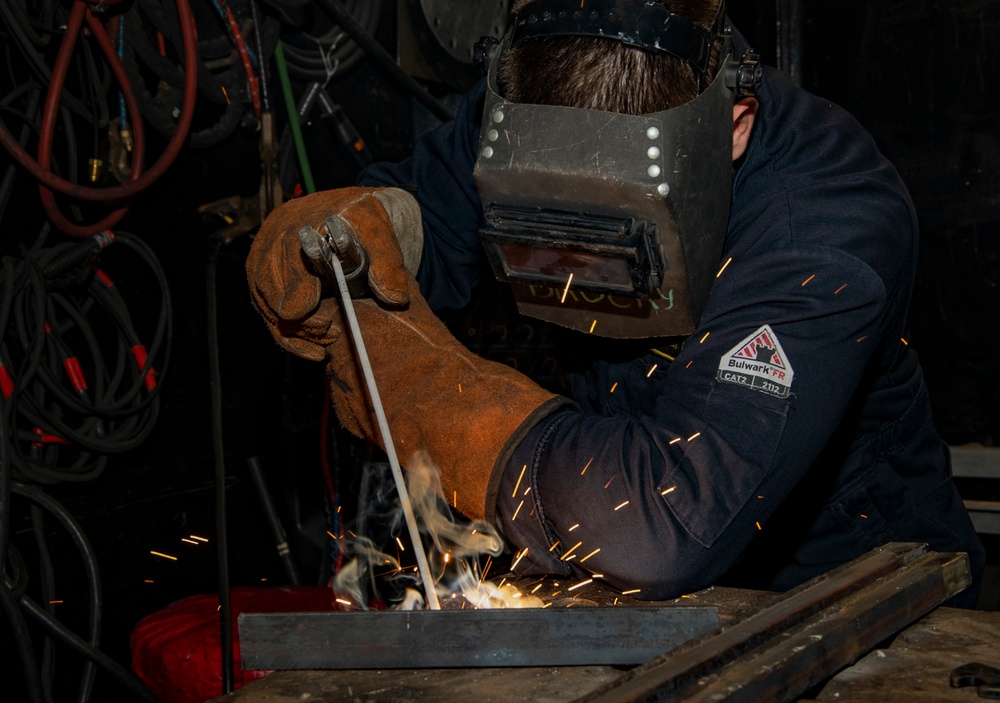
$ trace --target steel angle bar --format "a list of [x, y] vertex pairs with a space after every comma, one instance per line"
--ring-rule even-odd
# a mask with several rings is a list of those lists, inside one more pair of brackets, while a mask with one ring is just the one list
[[594, 607], [473, 610], [332, 612], [318, 613], [243, 613], [239, 618], [239, 642], [245, 670], [291, 669], [353, 669], [560, 666], [581, 665], [635, 665], [708, 633], [718, 631], [719, 617], [716, 607], [667, 606], [643, 607]]
[[[658, 657], [580, 699], [580, 703], [632, 703], [636, 701], [729, 700], [726, 696], [743, 690], [752, 692], [745, 698], [735, 697], [731, 700], [790, 700], [782, 696], [794, 686], [799, 693], [803, 683], [789, 684], [786, 680], [807, 679], [816, 683], [857, 658], [869, 647], [901, 629], [971, 583], [967, 555], [927, 553], [923, 544], [897, 543], [884, 546], [791, 590], [774, 603], [712, 636], [707, 636], [664, 657]], [[754, 681], [760, 677], [773, 688], [764, 693], [738, 683], [743, 679]], [[787, 669], [775, 668], [782, 658], [788, 658]], [[709, 699], [699, 697], [711, 685], [713, 693]], [[792, 634], [802, 637], [784, 649]]]

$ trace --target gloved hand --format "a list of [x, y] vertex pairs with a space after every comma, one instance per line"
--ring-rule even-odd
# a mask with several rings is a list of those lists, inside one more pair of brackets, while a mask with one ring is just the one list
[[[406, 273], [409, 305], [400, 309], [369, 298], [353, 302], [397, 453], [403, 466], [422, 449], [440, 469], [444, 499], [472, 519], [492, 519], [499, 482], [510, 451], [541, 418], [571, 401], [552, 394], [510, 367], [480, 358], [460, 344], [429, 308], [412, 276]], [[342, 425], [357, 435], [382, 446], [377, 422], [348, 332], [337, 336], [327, 347], [332, 400]]]
[[328, 216], [340, 216], [369, 259], [368, 283], [373, 294], [389, 306], [404, 306], [408, 301], [406, 270], [416, 272], [420, 259], [423, 238], [419, 205], [408, 192], [395, 188], [367, 188], [353, 187], [320, 192], [286, 202], [268, 216], [255, 237], [246, 264], [252, 300], [277, 342], [286, 349], [304, 358], [317, 361], [325, 358], [324, 348], [340, 335], [341, 320], [335, 300], [322, 297], [323, 281], [316, 275], [302, 252], [298, 232], [305, 224], [320, 229]]

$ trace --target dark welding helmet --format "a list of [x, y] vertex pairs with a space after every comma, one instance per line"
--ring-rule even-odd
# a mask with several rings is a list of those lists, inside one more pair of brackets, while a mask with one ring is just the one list
[[[511, 284], [521, 313], [576, 330], [614, 338], [641, 338], [686, 335], [694, 331], [718, 268], [728, 221], [732, 171], [732, 110], [735, 97], [752, 96], [760, 77], [756, 55], [746, 53], [740, 62], [732, 60], [732, 41], [722, 8], [713, 31], [704, 31], [650, 0], [587, 0], [584, 8], [566, 0], [537, 0], [516, 17], [504, 39], [483, 51], [488, 83], [475, 177], [484, 210], [481, 236], [496, 277]], [[524, 39], [557, 34], [609, 37], [646, 50], [672, 53], [691, 65], [699, 82], [699, 95], [689, 103], [663, 111], [639, 116], [568, 107], [515, 103], [501, 96], [496, 77], [501, 55]], [[712, 46], [719, 47], [719, 69], [711, 82], [706, 77]]]

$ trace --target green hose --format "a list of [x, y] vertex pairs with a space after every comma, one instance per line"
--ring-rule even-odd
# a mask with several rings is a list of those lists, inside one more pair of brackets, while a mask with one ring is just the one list
[[317, 191], [313, 179], [298, 119], [298, 113], [293, 94], [283, 50], [282, 43], [278, 41], [275, 48], [275, 57], [292, 135], [305, 189], [308, 195]]

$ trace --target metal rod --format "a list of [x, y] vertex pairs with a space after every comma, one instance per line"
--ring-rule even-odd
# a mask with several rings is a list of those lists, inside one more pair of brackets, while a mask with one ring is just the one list
[[440, 606], [415, 517], [409, 497], [376, 383], [348, 287], [346, 277], [338, 257], [334, 255], [330, 257], [331, 264], [335, 273], [341, 297], [342, 306], [352, 333], [352, 338], [363, 373], [371, 400], [399, 496], [406, 523], [417, 559], [418, 568], [424, 587], [426, 601], [430, 610], [439, 610]]

